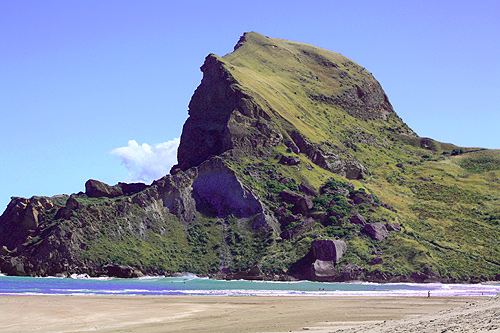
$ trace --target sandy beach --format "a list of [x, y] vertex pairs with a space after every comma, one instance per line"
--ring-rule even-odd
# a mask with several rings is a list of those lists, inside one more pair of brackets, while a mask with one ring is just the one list
[[498, 296], [493, 298], [465, 297], [276, 297], [246, 296], [75, 296], [49, 295], [43, 296], [0, 296], [0, 331], [13, 332], [25, 331], [80, 332], [92, 331], [115, 332], [307, 332], [426, 332], [445, 331], [454, 332], [500, 330], [500, 300]]

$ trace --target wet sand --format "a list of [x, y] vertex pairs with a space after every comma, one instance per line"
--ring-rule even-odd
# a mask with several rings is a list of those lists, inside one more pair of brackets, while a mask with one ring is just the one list
[[[470, 297], [311, 297], [215, 296], [78, 296], [44, 295], [38, 296], [0, 296], [0, 331], [13, 332], [25, 331], [80, 332], [90, 331], [117, 332], [301, 332], [331, 332], [342, 330], [349, 332], [435, 332], [439, 328], [461, 325], [460, 320], [482, 323], [482, 327], [500, 328], [500, 298]], [[470, 325], [469, 331], [481, 331]]]

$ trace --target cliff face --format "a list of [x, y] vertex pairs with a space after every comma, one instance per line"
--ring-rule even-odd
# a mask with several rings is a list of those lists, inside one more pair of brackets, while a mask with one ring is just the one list
[[361, 280], [378, 281], [476, 281], [495, 278], [500, 272], [499, 222], [500, 156], [498, 151], [462, 148], [419, 137], [397, 116], [381, 86], [366, 69], [341, 55], [305, 44], [265, 37], [256, 33], [246, 33], [239, 40], [233, 52], [222, 57], [210, 54], [201, 68], [204, 76], [189, 105], [189, 117], [184, 126], [178, 153], [178, 163], [169, 174], [150, 185], [118, 183], [114, 187], [92, 179], [85, 184], [85, 193], [52, 197], [14, 198], [0, 217], [0, 269], [5, 273], [15, 275], [46, 275], [82, 273], [131, 277], [143, 273], [162, 274], [185, 271], [224, 278], [283, 279], [295, 278], [328, 281]]
[[281, 140], [281, 135], [266, 125], [269, 116], [252, 97], [243, 91], [223, 60], [215, 55], [211, 54], [206, 59], [204, 64], [201, 68], [204, 74], [201, 84], [196, 90], [189, 105], [189, 117], [184, 126], [178, 151], [178, 165], [174, 169], [186, 170], [193, 166], [197, 166], [210, 157], [219, 155], [229, 150], [236, 148], [240, 151], [253, 151], [253, 148], [260, 148], [279, 144]]

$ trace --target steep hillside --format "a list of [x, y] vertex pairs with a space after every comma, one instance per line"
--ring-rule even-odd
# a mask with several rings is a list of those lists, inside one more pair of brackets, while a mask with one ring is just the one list
[[136, 276], [143, 273], [164, 274], [186, 271], [223, 278], [272, 279], [307, 279], [325, 281], [363, 280], [376, 281], [479, 281], [500, 278], [500, 151], [460, 147], [417, 136], [396, 114], [381, 86], [366, 69], [341, 55], [309, 45], [266, 37], [252, 32], [241, 36], [233, 52], [222, 57], [210, 54], [201, 68], [204, 76], [189, 105], [189, 117], [184, 126], [178, 153], [178, 164], [164, 177], [149, 185], [120, 183], [113, 187], [91, 179], [87, 182], [85, 193], [53, 197], [13, 198], [0, 220], [0, 269], [7, 274], [49, 275], [78, 273]]

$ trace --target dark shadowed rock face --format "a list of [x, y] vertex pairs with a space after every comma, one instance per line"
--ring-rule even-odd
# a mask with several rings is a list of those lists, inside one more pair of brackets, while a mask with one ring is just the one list
[[228, 126], [228, 122], [232, 111], [237, 107], [239, 97], [230, 86], [234, 81], [231, 75], [225, 71], [221, 62], [217, 56], [213, 55], [208, 55], [201, 69], [204, 74], [203, 80], [195, 92], [189, 105], [189, 117], [184, 125], [180, 145], [178, 149], [178, 160], [180, 169], [185, 170], [193, 166], [197, 166], [211, 156], [218, 155], [231, 148], [232, 148], [231, 137]]
[[148, 187], [149, 186], [143, 183], [127, 183], [119, 182], [118, 185], [122, 190], [124, 195], [131, 195], [142, 191]]
[[178, 164], [173, 169], [186, 170], [191, 167], [197, 166], [212, 156], [219, 155], [233, 148], [237, 148], [241, 151], [252, 151], [259, 150], [267, 146], [274, 146], [281, 142], [283, 136], [268, 124], [269, 116], [255, 101], [252, 96], [244, 92], [234, 83], [238, 83], [227, 68], [225, 62], [216, 55], [210, 54], [206, 59], [201, 69], [204, 74], [201, 84], [196, 90], [189, 105], [189, 117], [184, 125], [178, 152]]
[[40, 223], [40, 212], [51, 209], [54, 205], [51, 200], [43, 197], [39, 198], [34, 197], [30, 199], [15, 197], [13, 197], [7, 208], [0, 217], [0, 245], [5, 247], [9, 250], [13, 250], [18, 246], [20, 241], [26, 238], [26, 237], [31, 231], [36, 229]]
[[244, 217], [249, 217], [263, 212], [263, 207], [254, 195], [249, 190], [245, 189], [232, 170], [225, 165], [220, 159], [214, 158], [200, 166], [197, 178], [192, 185], [193, 191], [193, 195], [196, 201], [197, 209], [209, 215], [220, 217], [227, 217], [230, 213], [239, 218]]

